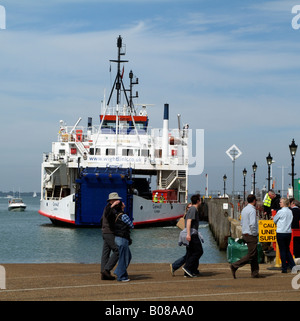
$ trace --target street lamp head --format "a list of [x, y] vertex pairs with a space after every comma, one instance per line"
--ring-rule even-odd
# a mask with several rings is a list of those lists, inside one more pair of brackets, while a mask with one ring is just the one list
[[295, 143], [294, 139], [293, 139], [291, 144], [289, 146], [290, 152], [292, 157], [296, 155], [297, 147], [298, 147]]
[[252, 166], [253, 172], [256, 172], [257, 168], [257, 165], [255, 161], [254, 164]]
[[272, 161], [273, 159], [270, 153], [269, 154], [266, 158], [267, 162], [268, 165], [272, 165]]
[[227, 179], [226, 173], [223, 177], [223, 180], [226, 181]]
[[247, 171], [245, 167], [243, 171], [243, 176], [245, 177], [247, 173]]

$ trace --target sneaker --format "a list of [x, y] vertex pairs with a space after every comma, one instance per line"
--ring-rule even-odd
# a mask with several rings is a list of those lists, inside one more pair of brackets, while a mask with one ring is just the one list
[[129, 282], [131, 280], [129, 279], [124, 279], [119, 281], [123, 282]]
[[174, 276], [175, 269], [174, 271], [172, 264], [170, 264], [170, 271], [172, 276]]
[[194, 276], [190, 271], [183, 267], [182, 266], [182, 270], [190, 277], [193, 278]]

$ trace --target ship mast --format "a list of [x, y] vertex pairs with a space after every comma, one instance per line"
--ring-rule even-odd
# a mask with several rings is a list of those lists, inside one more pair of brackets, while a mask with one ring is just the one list
[[116, 62], [117, 64], [117, 74], [108, 100], [107, 105], [109, 105], [114, 89], [116, 89], [117, 93], [117, 107], [120, 103], [121, 93], [121, 89], [122, 87], [127, 103], [127, 105], [130, 106], [130, 103], [126, 93], [126, 90], [123, 81], [123, 71], [121, 75], [121, 68], [120, 64], [123, 63], [128, 62], [128, 60], [121, 60], [121, 56], [125, 55], [125, 51], [123, 50], [122, 49], [122, 38], [120, 35], [117, 40], [118, 54], [118, 59], [116, 60], [110, 60], [110, 62]]

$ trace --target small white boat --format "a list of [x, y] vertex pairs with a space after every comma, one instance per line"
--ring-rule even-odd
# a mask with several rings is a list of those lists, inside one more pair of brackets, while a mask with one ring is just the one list
[[21, 198], [11, 198], [8, 203], [8, 209], [9, 211], [18, 212], [25, 211], [26, 207], [26, 205]]

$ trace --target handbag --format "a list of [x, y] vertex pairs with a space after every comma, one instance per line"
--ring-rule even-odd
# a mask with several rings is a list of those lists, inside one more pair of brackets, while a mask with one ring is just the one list
[[179, 219], [176, 225], [176, 226], [182, 230], [185, 228], [185, 215]]

